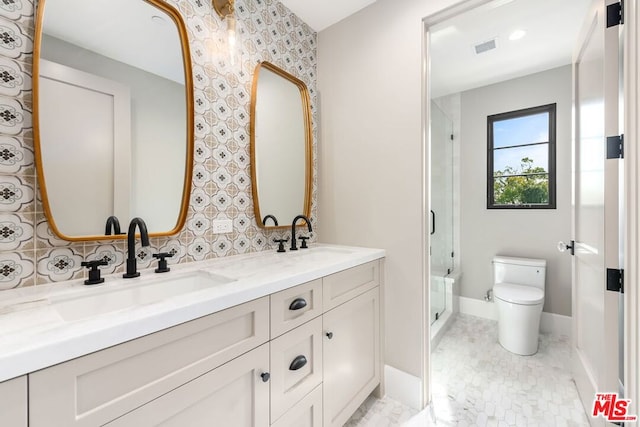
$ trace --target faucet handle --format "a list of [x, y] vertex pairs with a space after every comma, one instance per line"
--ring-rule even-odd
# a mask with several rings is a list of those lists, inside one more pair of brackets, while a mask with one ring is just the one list
[[98, 259], [100, 260], [84, 261], [81, 262], [81, 266], [89, 268], [89, 278], [83, 282], [86, 285], [90, 285], [103, 283], [105, 279], [100, 277], [100, 271], [98, 267], [101, 266], [108, 265], [107, 261]]
[[158, 268], [154, 270], [157, 273], [163, 273], [171, 271], [167, 264], [166, 258], [168, 258], [173, 257], [173, 253], [166, 252], [162, 252], [160, 253], [152, 254], [152, 258], [156, 258], [160, 261], [158, 263]]
[[308, 248], [307, 244], [307, 240], [311, 239], [310, 238], [310, 236], [299, 236], [299, 238], [302, 242], [300, 248], [301, 249], [306, 249]]
[[284, 247], [284, 243], [289, 241], [289, 238], [285, 238], [287, 239], [273, 239], [274, 243], [279, 243], [278, 249], [277, 252], [286, 252], [285, 248]]

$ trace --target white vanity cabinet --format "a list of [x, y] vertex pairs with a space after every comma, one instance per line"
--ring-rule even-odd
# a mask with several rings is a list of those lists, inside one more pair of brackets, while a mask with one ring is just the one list
[[0, 426], [25, 427], [28, 425], [28, 408], [27, 403], [28, 399], [27, 388], [27, 377], [23, 376], [6, 381], [0, 383]]
[[[189, 426], [212, 425], [240, 427], [302, 427], [341, 426], [380, 382], [380, 325], [379, 306], [380, 260], [375, 260], [305, 283], [121, 344], [28, 374], [29, 426]], [[18, 384], [22, 388], [24, 423], [5, 423], [0, 414], [0, 425], [26, 425], [27, 382], [24, 376]]]

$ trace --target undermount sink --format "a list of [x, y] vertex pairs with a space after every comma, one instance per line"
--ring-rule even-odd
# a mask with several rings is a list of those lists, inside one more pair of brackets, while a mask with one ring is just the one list
[[126, 309], [157, 303], [166, 299], [226, 284], [236, 280], [225, 277], [199, 271], [186, 274], [173, 276], [169, 275], [165, 278], [137, 283], [130, 283], [124, 280], [117, 284], [93, 289], [86, 289], [79, 295], [55, 297], [50, 298], [51, 305], [60, 315], [64, 320], [72, 321]]

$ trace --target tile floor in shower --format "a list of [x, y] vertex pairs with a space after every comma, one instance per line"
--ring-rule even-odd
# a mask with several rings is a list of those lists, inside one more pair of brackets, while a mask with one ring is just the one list
[[[538, 354], [531, 356], [517, 356], [506, 351], [497, 343], [497, 322], [459, 313], [431, 356], [432, 372], [433, 404], [438, 426], [538, 426], [542, 427], [559, 426], [585, 426], [589, 425], [570, 374], [570, 344], [568, 338], [541, 334]], [[345, 426], [352, 427], [375, 427], [407, 425], [413, 427], [433, 425], [428, 422], [427, 416], [390, 399], [386, 398], [380, 400], [370, 397], [358, 410]]]

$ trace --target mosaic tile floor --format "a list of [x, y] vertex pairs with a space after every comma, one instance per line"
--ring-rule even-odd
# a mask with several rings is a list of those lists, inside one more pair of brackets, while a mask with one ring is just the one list
[[[432, 373], [433, 403], [438, 426], [584, 426], [589, 425], [570, 374], [570, 342], [564, 337], [541, 335], [538, 353], [532, 356], [517, 356], [506, 351], [497, 343], [497, 323], [493, 321], [466, 315], [458, 315], [432, 355]], [[377, 427], [402, 425], [415, 411], [387, 398], [380, 400], [369, 398], [346, 425], [350, 427]], [[412, 427], [429, 426], [428, 417], [421, 413], [407, 424]]]
[[365, 401], [358, 409], [344, 427], [383, 427], [400, 426], [416, 415], [418, 411], [386, 397], [382, 399], [379, 399], [369, 396]]

